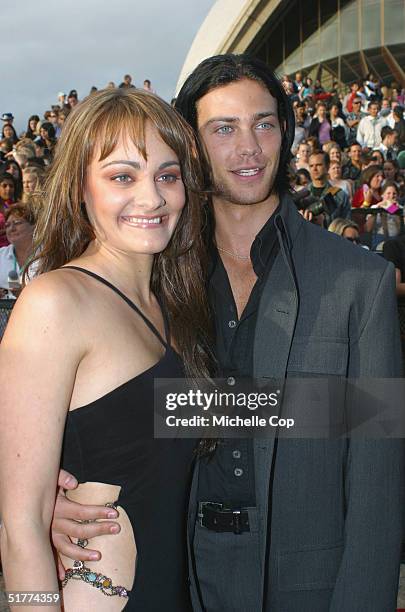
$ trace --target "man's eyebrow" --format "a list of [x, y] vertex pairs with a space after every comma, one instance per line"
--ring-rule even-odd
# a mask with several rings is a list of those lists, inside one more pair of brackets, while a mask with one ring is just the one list
[[[230, 123], [235, 123], [241, 120], [239, 117], [229, 116], [217, 116], [219, 117], [214, 117], [210, 119], [205, 123], [203, 127], [210, 125], [217, 122]], [[252, 116], [252, 120], [254, 121], [268, 117], [273, 117], [277, 118], [279, 116], [273, 111], [264, 111], [257, 113]]]

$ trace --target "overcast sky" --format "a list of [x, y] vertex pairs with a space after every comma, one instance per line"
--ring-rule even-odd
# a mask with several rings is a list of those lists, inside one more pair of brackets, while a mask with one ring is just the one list
[[135, 85], [141, 85], [149, 77], [155, 90], [168, 101], [173, 97], [178, 75], [195, 35], [215, 0], [70, 0], [64, 2], [53, 0], [15, 0], [11, 2], [1, 1], [0, 20], [2, 27], [0, 62], [0, 113], [13, 112], [18, 131], [25, 129], [28, 116], [35, 113], [41, 116], [52, 104], [56, 104], [58, 91], [68, 92], [71, 88], [77, 89], [80, 98], [88, 94], [91, 86], [104, 87], [111, 79], [118, 85], [125, 73], [132, 74]]

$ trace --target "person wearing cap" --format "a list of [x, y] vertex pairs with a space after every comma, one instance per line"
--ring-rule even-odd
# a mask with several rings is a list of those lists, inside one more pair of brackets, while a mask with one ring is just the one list
[[12, 113], [3, 113], [1, 117], [1, 120], [10, 124], [12, 124], [14, 119], [14, 117]]

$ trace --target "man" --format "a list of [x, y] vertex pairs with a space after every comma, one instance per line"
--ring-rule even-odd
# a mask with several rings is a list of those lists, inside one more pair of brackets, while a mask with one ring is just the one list
[[314, 151], [309, 158], [309, 170], [311, 178], [311, 182], [308, 187], [311, 195], [324, 202], [324, 215], [327, 226], [334, 218], [349, 218], [351, 213], [350, 202], [349, 198], [346, 192], [339, 188], [331, 185], [328, 180], [329, 158], [327, 153], [320, 151]]
[[60, 136], [61, 131], [61, 127], [59, 124], [59, 111], [55, 109], [53, 109], [49, 114], [48, 120], [53, 126], [55, 130], [55, 137], [58, 139]]
[[136, 87], [132, 84], [132, 76], [128, 74], [125, 74], [123, 78], [123, 82], [118, 86], [121, 88], [132, 88]]
[[350, 160], [342, 167], [342, 178], [347, 179], [354, 180], [356, 189], [359, 185], [360, 177], [362, 169], [361, 159], [362, 153], [362, 149], [360, 144], [355, 141], [350, 146], [348, 154]]
[[384, 97], [381, 102], [381, 106], [380, 115], [382, 117], [387, 118], [391, 112], [391, 103], [389, 98]]
[[[294, 131], [293, 112], [283, 88], [264, 63], [246, 56], [225, 55], [207, 59], [192, 72], [177, 97], [176, 107], [197, 132], [210, 166], [209, 181], [212, 197], [209, 208], [216, 222], [210, 238], [209, 294], [215, 318], [218, 357], [222, 373], [232, 389], [236, 378], [279, 378], [310, 374], [340, 376], [399, 376], [399, 345], [395, 319], [394, 281], [391, 266], [339, 238], [308, 223], [299, 214], [288, 193], [288, 166]], [[195, 612], [335, 612], [384, 611], [394, 609], [397, 589], [402, 511], [400, 495], [402, 450], [400, 443], [383, 441], [238, 439], [222, 441], [211, 458], [198, 461], [193, 480], [189, 513], [190, 577]], [[70, 519], [107, 518], [111, 509], [78, 506], [59, 498], [54, 525], [54, 542], [71, 557], [88, 561], [92, 552], [73, 545], [62, 534], [87, 538], [111, 531], [111, 521], [80, 526]], [[75, 482], [66, 483], [62, 473], [60, 486], [74, 488]]]
[[378, 103], [372, 100], [368, 105], [368, 115], [359, 121], [357, 132], [357, 142], [364, 148], [371, 149], [378, 148], [381, 143], [381, 130], [386, 124], [386, 118], [378, 117], [379, 107]]
[[352, 105], [352, 111], [348, 113], [346, 118], [346, 122], [349, 128], [349, 133], [348, 140], [349, 144], [356, 141], [357, 133], [358, 126], [362, 118], [367, 115], [361, 111], [361, 98], [356, 96], [353, 100]]
[[381, 143], [377, 150], [381, 152], [383, 156], [385, 161], [388, 160], [396, 159], [397, 153], [395, 149], [395, 145], [397, 140], [397, 132], [393, 129], [386, 125], [381, 130]]

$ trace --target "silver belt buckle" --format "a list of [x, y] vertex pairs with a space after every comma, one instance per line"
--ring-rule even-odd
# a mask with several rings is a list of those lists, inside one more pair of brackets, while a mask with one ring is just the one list
[[199, 502], [198, 505], [198, 513], [197, 515], [198, 519], [198, 524], [202, 527], [203, 527], [202, 520], [204, 516], [203, 511], [203, 509], [207, 506], [211, 506], [216, 510], [222, 510], [223, 508], [223, 504], [221, 503], [215, 502], [211, 502], [207, 501], [209, 502]]

